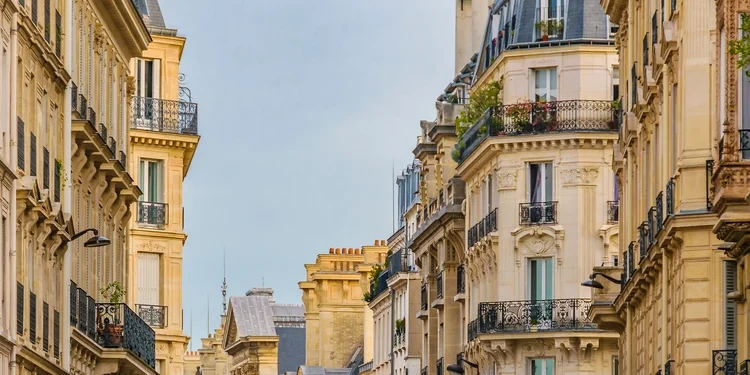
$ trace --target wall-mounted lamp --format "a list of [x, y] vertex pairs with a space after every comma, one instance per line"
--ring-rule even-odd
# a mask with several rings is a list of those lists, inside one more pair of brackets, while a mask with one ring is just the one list
[[605, 274], [599, 272], [595, 272], [590, 275], [589, 279], [581, 283], [582, 286], [587, 287], [599, 289], [603, 289], [604, 288], [602, 284], [595, 280], [596, 276], [600, 275], [606, 279], [618, 285], [622, 285], [622, 280], [618, 280], [611, 277]]

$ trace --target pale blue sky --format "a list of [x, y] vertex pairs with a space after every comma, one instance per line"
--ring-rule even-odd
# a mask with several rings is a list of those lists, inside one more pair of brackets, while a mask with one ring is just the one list
[[184, 305], [185, 331], [189, 333], [192, 310], [194, 339], [206, 336], [207, 297], [210, 293], [211, 331], [218, 325], [221, 307], [222, 249], [226, 248], [229, 295], [240, 295], [265, 280], [265, 286], [274, 288], [277, 302], [302, 303], [297, 283], [305, 276], [303, 265], [331, 247], [357, 247], [391, 236], [391, 166], [394, 161], [398, 172], [411, 161], [420, 120], [435, 118], [434, 101], [453, 77], [454, 0], [365, 1], [359, 0], [224, 0], [220, 1], [160, 0], [167, 27], [176, 27], [188, 40], [181, 66], [199, 109], [201, 141], [185, 184], [185, 229], [189, 236], [184, 253]]

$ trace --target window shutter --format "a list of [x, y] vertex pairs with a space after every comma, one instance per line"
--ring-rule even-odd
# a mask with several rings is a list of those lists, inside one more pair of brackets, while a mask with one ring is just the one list
[[37, 172], [36, 169], [37, 165], [36, 148], [36, 137], [34, 133], [32, 133], [34, 132], [30, 133], [30, 175], [33, 176], [37, 176]]
[[726, 301], [724, 323], [725, 321], [725, 349], [736, 349], [736, 302], [733, 300], [726, 297], [727, 294], [736, 290], [736, 261], [724, 261], [725, 269], [725, 287], [724, 294]]
[[45, 147], [43, 147], [43, 188], [45, 189], [49, 189], [50, 172], [49, 153], [48, 149]]
[[160, 98], [160, 60], [156, 59], [153, 62], [152, 85], [153, 93], [152, 98]]
[[17, 144], [18, 160], [18, 167], [21, 171], [25, 171], [25, 136], [24, 123], [19, 116], [17, 120], [17, 136], [18, 140]]
[[137, 300], [139, 304], [160, 305], [160, 296], [159, 292], [160, 280], [160, 254], [154, 253], [138, 253], [137, 296]]

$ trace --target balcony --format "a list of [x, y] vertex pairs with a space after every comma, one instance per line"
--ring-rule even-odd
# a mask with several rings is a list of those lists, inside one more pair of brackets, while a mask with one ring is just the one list
[[548, 225], [557, 223], [557, 201], [551, 201], [549, 202], [523, 203], [519, 203], [519, 225]]
[[423, 283], [421, 286], [420, 293], [421, 311], [427, 311], [428, 307], [427, 296], [427, 284]]
[[475, 319], [468, 324], [467, 331], [468, 341], [470, 342], [475, 340], [477, 336], [478, 328], [478, 321], [479, 320]]
[[607, 204], [607, 222], [610, 224], [614, 224], [618, 223], [619, 219], [619, 201], [608, 201]]
[[198, 135], [198, 107], [197, 103], [159, 99], [144, 97], [134, 97], [132, 103], [133, 114], [131, 128], [170, 133]]
[[560, 331], [587, 331], [598, 330], [597, 326], [588, 318], [588, 312], [592, 301], [588, 299], [554, 299], [552, 300], [536, 300], [493, 302], [484, 302], [479, 304], [479, 313], [477, 333], [482, 334], [549, 331], [553, 332]]
[[428, 368], [426, 365], [425, 367], [421, 369], [421, 371], [420, 375], [427, 375], [429, 374], [428, 369]]
[[388, 290], [388, 286], [387, 281], [389, 277], [389, 271], [384, 269], [379, 275], [377, 279], [370, 284], [370, 291], [371, 301], [377, 297], [384, 292]]
[[96, 305], [97, 343], [104, 348], [121, 348], [127, 350], [139, 358], [153, 369], [155, 366], [155, 331], [149, 326], [125, 304], [100, 303]]
[[497, 230], [497, 208], [495, 208], [486, 216], [471, 228], [469, 230], [467, 234], [467, 241], [468, 247], [472, 247], [478, 242], [482, 240], [485, 236], [492, 232]]
[[535, 41], [541, 41], [556, 40], [563, 39], [564, 35], [564, 26], [565, 22], [564, 18], [565, 12], [564, 6], [558, 6], [554, 7], [537, 7], [536, 9], [534, 23], [535, 27], [534, 29]]
[[371, 360], [359, 366], [358, 370], [360, 370], [357, 372], [362, 373], [367, 371], [371, 371], [373, 367], [373, 361]]
[[436, 363], [436, 375], [443, 375], [443, 361], [444, 363], [443, 357], [442, 357], [438, 359]]
[[579, 132], [603, 132], [614, 133], [618, 131], [621, 117], [619, 113], [619, 102], [603, 100], [568, 100], [564, 101], [538, 102], [520, 102], [516, 104], [492, 107], [488, 108], [479, 120], [464, 133], [457, 145], [458, 153], [456, 160], [459, 164], [466, 160], [479, 145], [486, 139], [490, 137], [529, 135], [552, 133]]
[[76, 328], [81, 334], [88, 337], [92, 340], [96, 340], [96, 304], [94, 299], [83, 289], [78, 287], [75, 283], [71, 281], [70, 295], [71, 305], [71, 314], [70, 318], [72, 327]]
[[712, 374], [717, 375], [733, 375], [737, 374], [737, 350], [713, 350], [712, 355], [712, 368], [713, 366]]
[[136, 220], [139, 223], [151, 225], [166, 225], [167, 221], [167, 204], [163, 203], [150, 202], [138, 201], [138, 210]]
[[167, 326], [167, 306], [138, 304], [135, 306], [138, 315], [146, 324], [153, 328], [157, 328], [162, 329]]

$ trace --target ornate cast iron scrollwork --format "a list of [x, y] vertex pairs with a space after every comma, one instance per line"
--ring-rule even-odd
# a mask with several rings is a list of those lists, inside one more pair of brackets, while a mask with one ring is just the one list
[[155, 367], [155, 331], [150, 327], [125, 304], [102, 303], [96, 305], [97, 315], [96, 331], [97, 333], [97, 341], [102, 347], [109, 348], [122, 348], [129, 351], [142, 360], [148, 365], [153, 368]]
[[533, 225], [556, 224], [557, 202], [555, 201], [548, 202], [526, 203], [520, 203], [519, 220], [520, 225]]
[[591, 305], [591, 300], [585, 299], [554, 299], [550, 300], [536, 300], [493, 302], [483, 302], [479, 304], [478, 333], [482, 334], [493, 333], [516, 332], [549, 331], [579, 331], [598, 330], [598, 326], [589, 319], [588, 312]]
[[732, 375], [736, 374], [737, 366], [737, 350], [714, 350], [712, 353], [712, 368], [713, 366], [712, 374], [717, 375]]
[[165, 225], [167, 221], [167, 204], [162, 203], [139, 201], [138, 203], [137, 222], [152, 225]]
[[157, 328], [162, 328], [166, 327], [167, 321], [167, 306], [153, 305], [137, 304], [136, 308], [138, 315], [145, 323], [152, 327]]
[[138, 129], [143, 129], [162, 132], [189, 134], [198, 134], [198, 107], [197, 103], [159, 99], [146, 97], [133, 97], [132, 106], [133, 113], [132, 122], [132, 127]]

